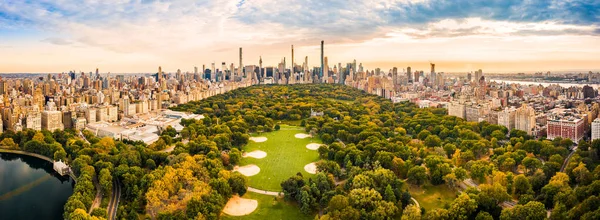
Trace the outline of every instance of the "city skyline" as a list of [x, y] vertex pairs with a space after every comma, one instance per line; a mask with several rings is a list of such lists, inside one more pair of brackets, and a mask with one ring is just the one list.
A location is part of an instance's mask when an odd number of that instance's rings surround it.
[[582, 0], [570, 1], [458, 1], [448, 2], [436, 0], [402, 1], [330, 1], [326, 3], [306, 1], [280, 2], [243, 0], [239, 1], [110, 2], [100, 3], [91, 1], [78, 3], [67, 1], [0, 2], [0, 73], [54, 73], [76, 70], [87, 72], [99, 67], [104, 72], [152, 73], [161, 65], [168, 73], [180, 69], [192, 72], [192, 67], [224, 62], [237, 64], [239, 47], [244, 49], [243, 65], [257, 64], [261, 57], [265, 66], [275, 66], [285, 57], [290, 61], [290, 45], [294, 44], [296, 64], [302, 64], [307, 55], [310, 68], [320, 66], [320, 41], [324, 40], [329, 63], [347, 63], [355, 59], [370, 70], [380, 67], [386, 71], [396, 66], [401, 70], [409, 66], [414, 70], [427, 70], [430, 62], [436, 63], [441, 72], [469, 72], [483, 68], [486, 72], [599, 71], [597, 59], [600, 55], [600, 30], [598, 14], [600, 3]]

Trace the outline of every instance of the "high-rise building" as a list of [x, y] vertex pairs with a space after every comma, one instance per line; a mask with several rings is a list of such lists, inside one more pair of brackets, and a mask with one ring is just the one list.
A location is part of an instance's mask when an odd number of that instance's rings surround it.
[[600, 118], [596, 118], [591, 124], [591, 140], [593, 140], [600, 139]]
[[436, 85], [437, 76], [436, 75], [435, 68], [435, 64], [431, 63], [430, 62], [431, 67], [431, 71], [429, 79], [431, 84], [432, 85]]
[[534, 134], [533, 133], [533, 130], [535, 126], [535, 110], [531, 107], [524, 103], [521, 107], [516, 110], [515, 115], [515, 129], [521, 130], [526, 132], [530, 135]]
[[411, 71], [411, 67], [409, 66], [406, 71], [407, 71], [406, 74], [408, 83], [414, 82], [413, 81], [412, 73]]
[[325, 68], [324, 51], [324, 41], [321, 41], [321, 68], [321, 72], [319, 76], [322, 80], [324, 77]]
[[498, 125], [501, 125], [507, 128], [509, 131], [515, 128], [515, 115], [516, 109], [514, 108], [506, 108], [498, 112]]

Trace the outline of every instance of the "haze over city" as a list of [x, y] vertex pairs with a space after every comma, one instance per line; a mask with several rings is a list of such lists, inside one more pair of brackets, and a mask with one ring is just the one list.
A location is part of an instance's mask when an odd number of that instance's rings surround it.
[[290, 60], [290, 44], [295, 45], [297, 64], [307, 55], [309, 66], [320, 66], [320, 40], [326, 43], [325, 54], [332, 63], [349, 62], [355, 59], [368, 69], [412, 66], [413, 69], [427, 70], [430, 62], [434, 62], [442, 72], [467, 72], [484, 68], [486, 72], [587, 71], [597, 71], [600, 54], [600, 1], [548, 1], [544, 0], [516, 1], [369, 0], [299, 1], [238, 0], [194, 1], [43, 1], [0, 1], [0, 73], [54, 73], [72, 70], [89, 72], [99, 67], [102, 72], [155, 72], [159, 64], [165, 71], [172, 72], [177, 70], [192, 71], [193, 67], [223, 62], [236, 63], [239, 47], [244, 47], [244, 64], [257, 64], [261, 55], [265, 64], [275, 65], [285, 57]]

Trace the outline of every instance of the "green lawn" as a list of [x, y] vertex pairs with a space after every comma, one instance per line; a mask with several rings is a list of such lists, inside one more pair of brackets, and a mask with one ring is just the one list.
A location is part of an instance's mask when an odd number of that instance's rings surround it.
[[251, 220], [258, 219], [256, 220], [269, 219], [292, 220], [300, 220], [304, 219], [309, 220], [314, 218], [314, 216], [309, 216], [302, 214], [297, 206], [293, 204], [286, 202], [282, 199], [278, 199], [274, 196], [265, 195], [249, 192], [242, 197], [249, 199], [254, 199], [258, 201], [258, 207], [255, 211], [248, 215], [244, 216], [230, 216], [224, 213], [221, 217], [225, 220], [230, 220], [245, 219]]
[[331, 101], [338, 102], [345, 104], [350, 105], [354, 103], [354, 101], [346, 100], [337, 99], [333, 98], [328, 98], [326, 99]]
[[447, 204], [451, 204], [456, 197], [457, 196], [455, 190], [451, 189], [445, 184], [435, 186], [427, 184], [420, 187], [413, 185], [409, 185], [409, 192], [419, 203], [423, 207], [427, 210], [431, 210], [435, 208], [443, 208]]
[[258, 159], [248, 157], [242, 160], [241, 165], [255, 164], [262, 170], [256, 175], [249, 177], [249, 186], [259, 189], [273, 191], [281, 191], [280, 183], [300, 171], [306, 177], [313, 176], [304, 170], [304, 166], [319, 159], [317, 151], [307, 149], [306, 145], [310, 143], [322, 143], [316, 138], [307, 138], [303, 139], [295, 138], [294, 135], [298, 133], [305, 133], [303, 128], [281, 124], [281, 130], [267, 133], [255, 134], [252, 136], [263, 136], [267, 138], [267, 141], [260, 143], [249, 141], [249, 144], [243, 148], [247, 153], [256, 150], [261, 150], [267, 153], [266, 158]]

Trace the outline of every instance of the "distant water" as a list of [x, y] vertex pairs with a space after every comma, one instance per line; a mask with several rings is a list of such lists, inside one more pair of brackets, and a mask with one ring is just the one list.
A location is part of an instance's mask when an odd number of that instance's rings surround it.
[[569, 83], [551, 83], [543, 82], [523, 81], [522, 81], [502, 80], [498, 79], [491, 79], [488, 81], [493, 81], [499, 83], [508, 83], [512, 84], [529, 85], [541, 85], [545, 87], [552, 85], [557, 85], [557, 84], [562, 87], [567, 88], [575, 86], [576, 87], [583, 87], [586, 85], [588, 85], [596, 89], [600, 88], [600, 84], [589, 84]]
[[9, 219], [13, 220], [20, 219], [63, 219], [63, 208], [68, 198], [73, 192], [73, 183], [67, 176], [62, 177], [53, 170], [52, 165], [46, 161], [32, 157], [12, 154], [0, 153], [0, 219]]

